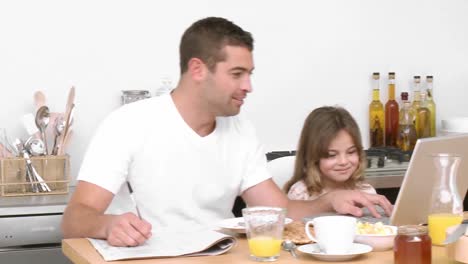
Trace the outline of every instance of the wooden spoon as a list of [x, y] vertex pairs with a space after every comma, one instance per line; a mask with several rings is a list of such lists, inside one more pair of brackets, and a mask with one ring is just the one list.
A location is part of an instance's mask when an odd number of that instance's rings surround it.
[[[67, 135], [70, 125], [70, 120], [73, 108], [74, 108], [75, 91], [75, 87], [71, 87], [71, 88], [68, 95], [64, 118], [65, 116], [65, 126], [62, 134], [59, 138], [59, 148], [64, 145], [65, 137]], [[57, 150], [57, 153], [60, 153], [64, 151], [60, 150]]]
[[73, 130], [71, 129], [69, 129], [66, 135], [65, 134], [61, 145], [58, 146], [58, 150], [57, 155], [64, 155], [65, 153], [66, 148], [68, 145], [71, 137], [73, 133]]
[[34, 101], [36, 109], [36, 111], [41, 107], [45, 105], [46, 105], [46, 98], [43, 92], [41, 91], [36, 91], [34, 94]]

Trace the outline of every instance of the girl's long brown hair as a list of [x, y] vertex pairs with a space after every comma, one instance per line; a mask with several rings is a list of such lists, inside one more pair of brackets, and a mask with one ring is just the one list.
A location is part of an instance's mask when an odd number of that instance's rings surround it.
[[361, 136], [359, 128], [355, 120], [348, 111], [340, 107], [324, 106], [314, 110], [309, 114], [304, 123], [297, 149], [295, 165], [293, 177], [284, 185], [284, 191], [287, 193], [293, 184], [303, 179], [310, 194], [321, 193], [324, 187], [321, 178], [321, 173], [319, 167], [319, 159], [328, 157], [328, 148], [331, 142], [341, 130], [347, 131], [353, 140], [358, 153], [360, 162], [357, 169], [348, 180], [344, 183], [346, 188], [352, 189], [356, 187], [358, 183], [363, 181], [364, 176], [363, 174], [365, 166], [365, 153], [363, 149]]

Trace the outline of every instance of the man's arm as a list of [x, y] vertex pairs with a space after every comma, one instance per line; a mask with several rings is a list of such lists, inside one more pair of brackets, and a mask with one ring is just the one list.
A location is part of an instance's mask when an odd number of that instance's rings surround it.
[[242, 195], [242, 197], [248, 206], [273, 206], [287, 208], [288, 217], [295, 219], [302, 219], [303, 217], [325, 212], [329, 212], [333, 211], [333, 208], [325, 202], [302, 201], [298, 200], [288, 200], [287, 197], [271, 179], [262, 182], [246, 190]]
[[109, 240], [108, 243], [115, 246], [133, 246], [140, 245], [151, 236], [151, 224], [138, 218], [134, 213], [127, 213], [120, 215], [106, 215], [104, 213], [112, 200], [114, 195], [105, 189], [94, 184], [83, 181], [78, 181], [75, 191], [72, 196], [63, 215], [62, 224], [62, 231], [65, 238], [82, 237], [89, 237]]
[[294, 219], [302, 219], [303, 217], [326, 212], [337, 212], [343, 214], [351, 214], [357, 216], [362, 216], [362, 211], [361, 207], [367, 207], [374, 216], [380, 217], [374, 205], [380, 205], [389, 216], [394, 206], [382, 195], [367, 194], [359, 191], [349, 190], [339, 190], [330, 192], [322, 196], [315, 200], [310, 201], [290, 200], [285, 195], [273, 181], [271, 178], [247, 189], [242, 195], [242, 197], [248, 206], [274, 206], [287, 208], [288, 216]]

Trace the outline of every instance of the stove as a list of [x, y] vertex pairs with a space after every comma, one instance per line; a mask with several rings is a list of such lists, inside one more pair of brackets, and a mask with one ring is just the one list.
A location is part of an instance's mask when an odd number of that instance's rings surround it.
[[411, 158], [412, 151], [403, 151], [397, 148], [391, 147], [373, 147], [365, 150], [367, 158], [367, 167], [365, 171], [366, 177], [383, 176], [404, 176], [408, 167], [409, 162]]

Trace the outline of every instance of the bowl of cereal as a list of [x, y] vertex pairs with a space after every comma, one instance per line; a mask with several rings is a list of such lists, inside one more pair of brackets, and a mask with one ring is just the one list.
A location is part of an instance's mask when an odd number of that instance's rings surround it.
[[358, 222], [356, 226], [356, 233], [354, 241], [357, 243], [365, 244], [371, 246], [373, 249], [373, 251], [384, 251], [392, 249], [394, 244], [394, 239], [397, 233], [397, 226], [385, 225], [380, 222], [374, 223], [362, 222]]

